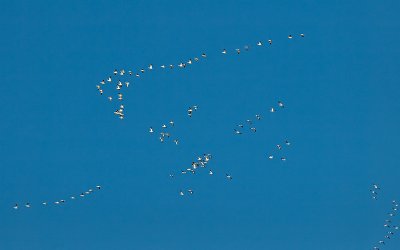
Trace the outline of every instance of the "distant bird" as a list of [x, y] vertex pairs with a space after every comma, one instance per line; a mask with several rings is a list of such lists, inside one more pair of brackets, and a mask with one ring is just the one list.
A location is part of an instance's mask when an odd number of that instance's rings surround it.
[[249, 128], [254, 132], [256, 132], [256, 128], [254, 127]]
[[189, 189], [188, 188], [188, 193], [192, 195], [193, 194], [193, 190]]
[[150, 127], [149, 130], [150, 133], [153, 133], [154, 131], [152, 127]]
[[227, 52], [227, 50], [225, 49], [223, 49], [222, 54], [226, 54]]
[[268, 40], [269, 44], [272, 45], [272, 40], [270, 40], [272, 39]]
[[18, 209], [18, 204], [16, 204], [12, 207], [16, 210]]
[[174, 121], [172, 120], [168, 123], [172, 126], [174, 126]]
[[191, 106], [187, 111], [188, 112], [188, 116], [191, 117], [192, 117], [193, 110]]
[[42, 202], [42, 205], [47, 205], [47, 202]]
[[305, 36], [303, 33], [299, 35], [302, 37], [306, 37]]
[[229, 180], [232, 180], [232, 176], [228, 174], [226, 174], [226, 178]]
[[174, 174], [169, 174], [169, 177], [173, 178], [174, 176]]
[[258, 43], [257, 41], [257, 46], [262, 46], [263, 45], [261, 41], [259, 41]]
[[31, 206], [31, 204], [30, 203], [26, 203], [25, 206], [26, 208], [30, 208]]
[[238, 134], [242, 134], [243, 133], [238, 130], [234, 129], [234, 133], [240, 135]]
[[275, 157], [272, 155], [271, 155], [267, 158], [272, 159]]
[[112, 101], [112, 97], [110, 96], [108, 97], [109, 101]]
[[261, 120], [261, 115], [257, 114], [255, 115], [257, 120]]
[[107, 81], [109, 82], [113, 81], [112, 80], [111, 76], [107, 78]]
[[286, 161], [286, 158], [285, 157], [281, 157], [281, 161]]
[[204, 58], [206, 58], [208, 56], [204, 53], [203, 52], [201, 56]]
[[380, 239], [379, 244], [383, 244], [384, 246], [385, 242], [381, 240]]
[[179, 192], [180, 196], [183, 196], [184, 194], [182, 190]]
[[289, 35], [288, 38], [291, 39], [293, 38], [292, 35]]
[[174, 139], [173, 141], [177, 146], [179, 142], [179, 140], [175, 139]]
[[130, 82], [129, 84], [129, 82], [125, 82], [126, 87], [129, 87]]
[[270, 110], [271, 113], [275, 112], [275, 109], [272, 107]]
[[153, 65], [151, 63], [148, 67], [149, 70], [152, 70], [153, 69]]
[[282, 146], [278, 144], [277, 143], [277, 147], [280, 151], [282, 147]]
[[101, 189], [101, 186], [97, 185], [96, 187], [97, 189]]
[[161, 68], [165, 69], [166, 66], [165, 65], [161, 65]]
[[235, 49], [237, 54], [240, 54], [240, 49]]
[[209, 175], [213, 175], [213, 171], [211, 170], [209, 170]]
[[163, 123], [162, 128], [166, 128], [168, 127], [164, 124]]
[[113, 72], [115, 76], [116, 74], [117, 76], [118, 71], [116, 68]]
[[278, 102], [278, 106], [282, 108], [284, 108], [284, 106], [283, 102], [279, 101]]

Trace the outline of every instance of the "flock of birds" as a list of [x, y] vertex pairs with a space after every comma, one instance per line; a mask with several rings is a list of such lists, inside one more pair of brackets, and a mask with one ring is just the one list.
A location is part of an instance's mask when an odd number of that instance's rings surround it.
[[[395, 234], [395, 232], [399, 230], [399, 226], [397, 226], [393, 224], [394, 218], [396, 216], [399, 204], [398, 204], [396, 200], [392, 200], [391, 203], [391, 208], [389, 212], [388, 212], [383, 226], [387, 232], [386, 233], [381, 240], [378, 241], [378, 245], [374, 246], [372, 250], [380, 250], [380, 248], [388, 242], [389, 239], [390, 241]], [[372, 195], [372, 200], [377, 200], [378, 190], [380, 190], [380, 187], [376, 184], [372, 184], [370, 191]]]
[[[73, 195], [71, 196], [67, 199], [61, 199], [49, 202], [47, 201], [43, 201], [39, 204], [38, 202], [38, 205], [45, 206], [49, 206], [54, 205], [52, 206], [57, 206], [65, 204], [68, 200], [72, 201], [70, 200], [82, 199], [89, 195], [93, 194], [95, 191], [96, 190], [100, 190], [101, 188], [102, 187], [98, 185], [94, 188], [89, 188], [88, 190], [84, 191], [77, 195]], [[29, 209], [30, 208], [34, 205], [37, 205], [30, 202], [25, 202], [27, 203], [16, 203], [13, 205], [13, 209], [16, 210], [23, 208]]]
[[[130, 85], [130, 80], [120, 80], [124, 77], [133, 77], [139, 79], [144, 76], [145, 73], [152, 72], [156, 71], [157, 69], [166, 70], [172, 70], [176, 68], [180, 69], [184, 69], [195, 64], [205, 60], [209, 57], [208, 53], [203, 52], [198, 56], [183, 60], [178, 63], [170, 64], [164, 64], [160, 65], [150, 64], [147, 66], [135, 71], [131, 70], [119, 69], [121, 70], [115, 69], [111, 75], [100, 81], [100, 83], [96, 85], [96, 87], [100, 95], [105, 95], [110, 102], [116, 99], [121, 102], [119, 103], [114, 113], [121, 120], [125, 118], [124, 107], [122, 103], [123, 99], [123, 89], [127, 89]], [[220, 52], [221, 55], [234, 54], [240, 54], [247, 51], [251, 50], [251, 45], [246, 45], [242, 48], [237, 48], [233, 50], [222, 49]], [[262, 47], [266, 45], [264, 44], [272, 45], [273, 42], [271, 38], [266, 41], [259, 41], [255, 43], [255, 47]], [[118, 93], [116, 94], [105, 94], [105, 86], [110, 85], [112, 89]], [[190, 117], [195, 110], [195, 107], [190, 107], [188, 110], [188, 114]], [[294, 39], [296, 36], [288, 35], [287, 39]], [[305, 35], [302, 33], [297, 36], [304, 39]], [[271, 108], [271, 112], [275, 112], [275, 108]]]
[[[174, 64], [165, 64], [159, 65], [151, 64], [136, 71], [121, 69], [115, 69], [111, 75], [100, 81], [100, 84], [96, 85], [100, 95], [105, 95], [110, 102], [116, 99], [119, 101], [118, 107], [113, 113], [121, 120], [125, 118], [123, 99], [123, 91], [130, 86], [131, 77], [138, 79], [142, 78], [145, 74], [159, 70], [172, 70], [176, 68], [180, 69], [184, 69], [203, 61], [214, 55], [203, 52], [197, 56], [179, 62]], [[172, 120], [163, 124], [159, 127], [150, 126], [148, 132], [152, 135], [158, 134], [158, 140], [162, 143], [173, 143], [178, 146], [180, 140], [174, 133], [175, 122]], [[181, 175], [194, 174], [201, 169], [205, 169], [211, 158], [211, 154], [206, 154], [196, 159], [190, 167], [180, 171]], [[241, 135], [245, 133], [248, 128], [251, 133], [257, 133], [256, 123], [264, 117], [260, 114], [256, 114], [254, 123], [251, 119], [247, 119], [245, 123], [237, 125], [234, 131], [234, 135]], [[290, 146], [290, 142], [286, 139], [283, 143], [275, 145], [278, 152], [273, 152], [268, 155], [268, 159], [272, 160], [277, 158], [284, 162], [287, 157], [280, 153], [285, 150], [283, 148]], [[246, 53], [252, 49], [250, 45], [246, 45], [242, 48], [238, 48], [231, 50], [224, 48], [217, 54], [221, 55]], [[274, 113], [284, 109], [285, 105], [282, 101], [278, 101], [277, 106], [268, 108], [269, 113]], [[254, 44], [256, 48], [260, 48], [266, 45], [271, 46], [273, 43], [272, 38], [265, 41], [259, 41]], [[186, 189], [179, 189], [178, 193], [181, 197], [186, 194], [193, 195], [194, 191], [191, 187]], [[198, 110], [198, 105], [192, 105], [187, 110], [188, 117], [192, 117]], [[106, 86], [112, 90], [116, 91], [116, 94], [110, 94], [106, 95], [105, 90]], [[233, 176], [229, 173], [225, 173], [226, 180], [231, 181]], [[211, 176], [214, 176], [214, 171], [210, 168], [207, 173]], [[303, 38], [306, 36], [301, 33], [296, 37]], [[292, 39], [296, 36], [288, 35], [287, 39]], [[172, 178], [177, 178], [172, 172], [169, 176]]]

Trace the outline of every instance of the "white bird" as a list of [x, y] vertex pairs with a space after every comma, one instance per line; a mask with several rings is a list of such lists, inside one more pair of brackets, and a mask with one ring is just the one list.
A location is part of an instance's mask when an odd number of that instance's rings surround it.
[[299, 35], [302, 37], [306, 36], [302, 33]]
[[30, 208], [31, 207], [30, 203], [26, 203], [25, 206], [26, 208]]
[[16, 210], [18, 209], [18, 204], [16, 204], [12, 207]]
[[249, 45], [245, 45], [244, 48], [247, 52], [250, 48]]
[[191, 117], [192, 117], [193, 108], [192, 110], [191, 106], [187, 111], [188, 112], [188, 116]]
[[256, 132], [256, 128], [255, 127], [251, 127], [253, 128], [249, 128], [254, 132]]
[[165, 65], [161, 65], [161, 68], [165, 69], [163, 68], [167, 67]]
[[109, 101], [112, 101], [112, 97], [110, 96], [108, 97]]
[[272, 113], [276, 111], [275, 110], [273, 107], [270, 109], [270, 113], [271, 111]]
[[81, 192], [80, 197], [84, 197], [85, 196], [83, 192], [82, 194]]
[[232, 176], [228, 174], [226, 174], [226, 178], [229, 180], [232, 180]]
[[192, 59], [189, 59], [187, 62], [187, 64], [192, 64]]
[[245, 127], [241, 124], [237, 125], [237, 126], [241, 128]]
[[209, 170], [209, 175], [213, 175], [213, 171], [211, 170]]
[[97, 185], [96, 187], [97, 189], [101, 189], [101, 186]]
[[136, 77], [140, 78], [139, 77], [141, 76], [137, 73], [136, 72]]
[[125, 70], [123, 68], [120, 72], [120, 74], [122, 77], [125, 73]]
[[385, 244], [385, 242], [381, 240], [380, 239], [379, 244]]
[[171, 70], [174, 66], [172, 64], [169, 65], [169, 66]]
[[118, 99], [121, 100], [123, 99], [123, 95], [120, 93], [118, 93]]
[[130, 82], [129, 84], [129, 82], [125, 82], [126, 87], [129, 87]]
[[47, 202], [42, 202], [42, 205], [47, 205]]
[[240, 135], [238, 134], [242, 134], [243, 133], [238, 130], [234, 129], [234, 133]]
[[183, 171], [182, 169], [181, 174], [186, 174], [187, 173], [184, 169]]
[[268, 40], [269, 44], [272, 45], [272, 40], [270, 40], [272, 39]]
[[152, 70], [153, 69], [153, 65], [151, 63], [148, 67], [149, 70]]
[[281, 145], [277, 144], [277, 148], [280, 150], [282, 148]]
[[161, 143], [165, 142], [164, 141], [164, 137], [160, 136], [162, 137], [159, 137]]
[[129, 71], [129, 75], [132, 75], [133, 72], [130, 70]]
[[153, 133], [154, 131], [152, 127], [150, 127], [149, 130], [150, 133]]
[[282, 162], [283, 161], [286, 161], [286, 158], [285, 157], [281, 157]]
[[208, 56], [204, 53], [203, 52], [201, 56], [204, 58], [206, 58]]
[[168, 122], [170, 123], [169, 124], [172, 126], [174, 126], [174, 121], [172, 120]]
[[162, 126], [162, 128], [166, 128], [167, 127], [164, 123]]
[[193, 194], [193, 190], [189, 189], [188, 188], [188, 193], [192, 195]]
[[199, 61], [199, 58], [195, 57], [194, 60], [194, 61], [198, 62], [196, 61]]
[[101, 89], [100, 85], [96, 85], [96, 87], [99, 91]]
[[260, 40], [257, 44], [257, 46], [262, 46], [262, 42]]
[[239, 53], [240, 55], [240, 49], [235, 49], [238, 55]]
[[225, 49], [223, 49], [222, 54], [226, 54], [227, 52], [227, 50]]
[[272, 155], [271, 155], [267, 158], [272, 159], [275, 157]]
[[279, 101], [278, 102], [278, 106], [282, 108], [284, 108], [284, 106], [283, 102]]
[[261, 115], [257, 114], [255, 115], [257, 120], [261, 120]]
[[292, 35], [288, 35], [288, 38], [291, 39], [293, 38]]
[[100, 95], [104, 94], [103, 93], [103, 90], [101, 88], [99, 91]]
[[115, 76], [116, 74], [117, 76], [118, 71], [116, 68], [113, 72]]
[[53, 202], [57, 205], [61, 203], [58, 201]]
[[285, 143], [288, 147], [289, 146], [292, 144], [287, 140], [286, 139]]
[[140, 70], [142, 74], [143, 73], [146, 71], [143, 69]]
[[169, 177], [173, 178], [175, 176], [173, 174], [169, 174]]
[[100, 82], [103, 86], [105, 84], [105, 80], [103, 80]]
[[74, 200], [75, 198], [75, 196], [71, 196], [70, 199]]
[[183, 196], [184, 194], [182, 190], [179, 192], [180, 196]]
[[107, 81], [109, 82], [113, 81], [112, 80], [111, 76], [107, 78]]
[[173, 141], [177, 146], [179, 142], [177, 139], [174, 139]]

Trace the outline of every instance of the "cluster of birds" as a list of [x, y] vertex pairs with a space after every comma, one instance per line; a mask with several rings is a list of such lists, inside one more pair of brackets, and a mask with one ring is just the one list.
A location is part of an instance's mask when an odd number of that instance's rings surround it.
[[[87, 190], [83, 192], [82, 192], [78, 195], [74, 196], [74, 195], [69, 197], [69, 200], [74, 200], [79, 198], [83, 198], [91, 194], [96, 190], [100, 190], [101, 188], [102, 187], [98, 185], [94, 188], [90, 188]], [[67, 199], [62, 199], [51, 202], [45, 201], [43, 201], [41, 202], [41, 206], [43, 206], [56, 205], [54, 206], [65, 204], [67, 201]], [[24, 203], [21, 204], [17, 203], [13, 206], [14, 211], [15, 210], [17, 210], [21, 208], [30, 208], [32, 207], [32, 203], [31, 202], [28, 202]]]
[[[163, 142], [168, 140], [171, 136], [171, 133], [167, 131], [168, 125], [166, 124], [162, 124], [161, 126], [161, 130], [159, 138], [160, 142], [163, 143]], [[169, 123], [168, 123], [171, 128], [175, 126], [175, 124], [173, 120], [170, 120]], [[155, 129], [152, 127], [149, 128], [149, 133], [152, 134], [156, 133], [155, 132]], [[179, 141], [176, 137], [174, 140], [173, 138], [173, 144], [174, 142], [176, 146], [177, 145], [179, 144]]]
[[[119, 69], [121, 70], [115, 69], [110, 76], [100, 81], [100, 83], [96, 85], [97, 91], [98, 89], [100, 95], [105, 95], [109, 101], [113, 101], [114, 99], [113, 94], [109, 95], [105, 94], [105, 85], [114, 85], [115, 91], [117, 91], [117, 100], [121, 102], [123, 101], [123, 93], [121, 93], [124, 88], [128, 88], [131, 82], [127, 81], [118, 79], [126, 76], [133, 77], [137, 79], [141, 78], [147, 72], [151, 72], [156, 70], [157, 68], [163, 70], [171, 70], [175, 68], [183, 69], [189, 66], [205, 60], [209, 55], [203, 52], [198, 56], [184, 60], [183, 60], [176, 64], [163, 64], [157, 66], [153, 64], [149, 64], [148, 66], [136, 71], [131, 70]], [[252, 47], [249, 45], [245, 45], [243, 49], [239, 48], [234, 49], [232, 54], [239, 54], [244, 51], [249, 51]], [[265, 42], [263, 41], [259, 41], [255, 43], [255, 47], [263, 47], [266, 42], [270, 45], [273, 43], [272, 39], [269, 39]], [[119, 108], [113, 113], [122, 120], [125, 116], [123, 112], [123, 108]], [[196, 109], [195, 107], [190, 107], [188, 110], [188, 115], [191, 116]], [[226, 49], [222, 49], [221, 53], [225, 55], [230, 53], [230, 51]], [[288, 39], [292, 40], [296, 36], [288, 35]], [[303, 38], [306, 36], [302, 33], [297, 36]], [[274, 109], [271, 109], [271, 112], [274, 112]]]
[[[183, 175], [191, 174], [195, 175], [198, 171], [202, 169], [206, 169], [207, 166], [212, 158], [212, 154], [206, 153], [208, 154], [203, 154], [202, 156], [198, 156], [196, 160], [192, 162], [190, 167], [187, 168], [180, 171], [180, 173], [183, 177]], [[187, 189], [186, 191], [180, 188], [179, 193], [180, 196], [184, 196], [186, 192], [188, 195], [193, 195], [194, 192], [193, 189]], [[208, 175], [212, 176], [215, 175], [214, 171], [212, 169], [208, 168]], [[228, 181], [232, 180], [232, 176], [226, 172], [225, 176]], [[175, 176], [172, 172], [169, 176], [171, 178], [175, 178]]]
[[[257, 129], [255, 126], [255, 125], [251, 119], [247, 119], [245, 123], [243, 124], [237, 124], [236, 127], [238, 127], [234, 129], [234, 133], [237, 135], [240, 135], [244, 133], [244, 129], [250, 128], [249, 129], [250, 131], [254, 133], [258, 130]], [[257, 114], [255, 115], [256, 121], [260, 121], [262, 119], [262, 115], [261, 114]], [[278, 107], [281, 109], [285, 108], [284, 107], [284, 105], [282, 101], [278, 101]], [[269, 108], [269, 112], [273, 113], [277, 111], [278, 109], [274, 107]]]
[[[399, 226], [397, 226], [393, 224], [393, 220], [396, 215], [398, 208], [399, 205], [396, 200], [392, 200], [391, 203], [391, 209], [387, 214], [388, 217], [386, 218], [383, 226], [387, 232], [384, 236], [383, 239], [379, 240], [378, 243], [379, 246], [374, 246], [373, 249], [376, 250], [380, 250], [380, 246], [386, 245], [386, 242], [391, 239], [395, 234], [395, 232], [399, 230]], [[372, 184], [372, 189], [369, 191], [373, 191], [380, 190], [380, 187], [376, 184]], [[372, 196], [375, 201], [378, 193], [373, 193]]]
[[[277, 150], [280, 151], [283, 149], [283, 145], [287, 147], [291, 145], [291, 144], [292, 143], [287, 140], [285, 140], [284, 144], [277, 144], [276, 147]], [[268, 159], [273, 160], [275, 158], [274, 154], [269, 154], [268, 157]], [[287, 158], [285, 156], [281, 155], [282, 156], [279, 156], [281, 161], [286, 161]]]

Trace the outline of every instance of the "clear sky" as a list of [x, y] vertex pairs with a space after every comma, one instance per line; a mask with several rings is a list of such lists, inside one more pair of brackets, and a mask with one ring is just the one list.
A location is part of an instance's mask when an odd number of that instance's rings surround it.
[[[400, 119], [399, 54], [399, 1], [313, 1], [309, 0], [289, 1], [98, 1], [2, 1], [0, 52], [0, 112], [1, 118], [0, 173], [0, 249], [60, 249], [223, 250], [296, 249], [351, 250], [370, 249], [386, 232], [382, 226], [392, 199], [400, 198], [398, 183], [400, 176], [398, 153]], [[182, 70], [149, 74], [139, 81], [132, 81], [124, 100], [126, 119], [121, 121], [112, 114], [114, 106], [98, 94], [95, 86], [116, 68], [139, 69], [149, 64], [176, 63], [203, 53], [209, 53], [208, 61]], [[202, 153], [211, 153], [213, 157], [211, 164], [216, 176], [200, 175], [182, 184], [167, 178], [171, 171], [178, 172]], [[147, 132], [150, 126], [157, 127], [174, 118], [181, 145], [161, 144]], [[89, 197], [59, 206], [40, 207], [40, 201], [66, 198], [98, 184], [104, 189]], [[234, 126], [258, 113], [265, 114], [255, 134], [233, 135]], [[255, 49], [245, 54], [221, 56], [220, 49], [231, 49], [270, 38], [275, 41], [271, 47]], [[287, 162], [269, 161], [266, 154], [278, 143], [288, 138], [293, 144], [286, 150]], [[381, 184], [379, 200], [372, 202], [369, 189], [372, 182]], [[286, 104], [284, 112], [269, 114], [267, 109], [281, 100]], [[180, 197], [177, 192], [182, 185], [191, 186], [195, 191], [193, 196]], [[15, 211], [11, 207], [16, 203], [32, 202], [32, 208]], [[396, 235], [384, 249], [399, 249], [400, 241]], [[190, 120], [186, 114], [187, 107], [198, 104], [199, 109]], [[287, 35], [305, 33], [306, 38], [287, 40]], [[234, 179], [230, 183], [223, 177], [227, 171]]]

